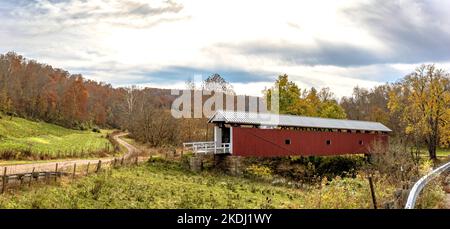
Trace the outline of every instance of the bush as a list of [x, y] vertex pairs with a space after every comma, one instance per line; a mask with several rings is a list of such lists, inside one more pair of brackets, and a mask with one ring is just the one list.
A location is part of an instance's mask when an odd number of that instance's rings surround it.
[[6, 112], [6, 115], [12, 117], [17, 117], [17, 114], [14, 112]]
[[87, 126], [84, 122], [83, 124], [79, 125], [79, 130], [85, 131], [89, 129], [88, 124]]
[[444, 204], [445, 192], [442, 187], [441, 181], [438, 179], [433, 179], [427, 184], [421, 192], [417, 200], [415, 208], [420, 209], [444, 208]]
[[313, 163], [315, 167], [316, 173], [323, 177], [336, 177], [334, 176], [346, 177], [348, 176], [353, 177], [356, 175], [356, 171], [362, 166], [364, 162], [363, 157], [359, 156], [335, 156], [331, 157], [322, 157], [316, 158]]
[[97, 127], [95, 127], [91, 130], [96, 133], [101, 133], [101, 130]]
[[375, 170], [383, 174], [387, 175], [392, 182], [400, 184], [402, 182], [408, 182], [417, 180], [419, 175], [419, 169], [418, 164], [414, 158], [414, 156], [407, 152], [407, 150], [400, 144], [395, 143], [391, 143], [388, 148], [380, 143], [376, 142], [370, 147], [371, 157], [371, 164], [368, 166], [370, 170]]
[[245, 169], [245, 174], [250, 177], [254, 177], [254, 178], [267, 180], [272, 179], [272, 171], [269, 167], [260, 165], [257, 165], [253, 164]]
[[265, 166], [271, 169], [274, 175], [280, 175], [280, 176], [298, 181], [309, 182], [315, 182], [322, 177], [327, 177], [331, 179], [336, 176], [347, 177], [354, 177], [359, 169], [364, 165], [364, 157], [359, 155], [352, 155], [348, 156], [337, 156], [315, 157], [314, 156], [308, 157], [299, 156], [285, 157], [263, 158], [246, 158], [244, 162], [248, 165], [256, 164]]

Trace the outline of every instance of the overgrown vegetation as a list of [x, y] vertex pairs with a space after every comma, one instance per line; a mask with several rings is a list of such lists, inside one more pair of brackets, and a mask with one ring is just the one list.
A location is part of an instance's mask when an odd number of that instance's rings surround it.
[[[414, 183], [421, 177], [431, 172], [436, 161], [430, 160], [412, 152], [408, 152], [404, 145], [393, 142], [387, 148], [380, 143], [375, 143], [370, 150], [372, 154], [371, 163], [364, 166], [361, 170], [368, 174], [378, 173], [384, 175], [385, 182], [394, 186], [400, 190], [409, 191]], [[416, 208], [439, 208], [443, 205], [445, 193], [439, 179], [434, 179], [428, 183], [420, 194], [416, 204]], [[402, 196], [403, 200], [401, 201], [402, 207], [406, 200], [406, 196]]]
[[250, 166], [248, 173], [257, 176], [263, 176], [264, 173], [269, 175], [276, 175], [297, 181], [308, 182], [310, 183], [320, 181], [323, 177], [328, 177], [328, 179], [338, 176], [343, 177], [355, 177], [359, 168], [364, 164], [364, 156], [358, 155], [351, 155], [347, 156], [309, 157], [292, 156], [290, 157], [264, 158], [257, 158], [259, 157], [248, 158], [244, 161]]
[[111, 144], [108, 140], [105, 133], [98, 133], [91, 131], [82, 131], [67, 129], [60, 126], [42, 122], [36, 122], [14, 117], [16, 118], [6, 118], [0, 119], [0, 158], [8, 160], [41, 159], [49, 159], [73, 157], [80, 157], [103, 156], [113, 152], [113, 148]]

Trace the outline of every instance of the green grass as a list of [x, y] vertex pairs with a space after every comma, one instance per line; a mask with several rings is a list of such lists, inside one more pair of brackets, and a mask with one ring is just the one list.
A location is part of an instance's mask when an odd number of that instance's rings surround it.
[[0, 157], [4, 157], [7, 152], [15, 154], [13, 159], [25, 159], [32, 158], [49, 159], [69, 157], [88, 157], [98, 152], [107, 149], [113, 149], [110, 143], [105, 137], [106, 133], [95, 133], [91, 131], [81, 131], [68, 129], [63, 127], [43, 122], [35, 122], [20, 118], [14, 118], [11, 120], [8, 118], [2, 118], [0, 121]]
[[[439, 158], [444, 159], [450, 156], [450, 149], [446, 149], [438, 148], [436, 152], [436, 156]], [[426, 158], [430, 157], [427, 149], [421, 149], [420, 152], [420, 156]]]
[[443, 157], [450, 156], [450, 149], [438, 149], [436, 153], [438, 157], [439, 156]]
[[[371, 198], [367, 180], [363, 177], [336, 179], [324, 183], [321, 188], [317, 185], [295, 188], [286, 184], [276, 186], [268, 181], [260, 181], [239, 177], [234, 177], [208, 172], [192, 173], [181, 168], [178, 164], [166, 162], [154, 162], [134, 167], [122, 168], [83, 178], [72, 183], [63, 182], [58, 185], [27, 188], [0, 196], [0, 208], [141, 208], [205, 208], [209, 209], [218, 208], [355, 208], [371, 208]], [[393, 191], [391, 187], [380, 183], [381, 179], [375, 182], [378, 200], [381, 202], [391, 195]]]

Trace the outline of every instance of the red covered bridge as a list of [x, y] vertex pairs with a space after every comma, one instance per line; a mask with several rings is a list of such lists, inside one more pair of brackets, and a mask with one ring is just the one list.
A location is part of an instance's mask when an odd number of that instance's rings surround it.
[[369, 146], [375, 141], [388, 142], [388, 133], [392, 131], [381, 123], [375, 122], [321, 118], [287, 115], [280, 115], [264, 113], [257, 113], [226, 111], [217, 111], [209, 120], [209, 122], [215, 124], [214, 131], [214, 141], [210, 142], [205, 142], [185, 143], [184, 146], [198, 153], [231, 154], [237, 156], [259, 156], [263, 157], [278, 156], [291, 156], [295, 155], [310, 156], [340, 155], [343, 154], [368, 154]]

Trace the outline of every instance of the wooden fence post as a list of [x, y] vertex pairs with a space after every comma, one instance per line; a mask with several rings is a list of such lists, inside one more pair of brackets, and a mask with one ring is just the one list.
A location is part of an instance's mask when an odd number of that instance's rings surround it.
[[114, 169], [116, 166], [116, 164], [117, 160], [118, 159], [114, 158], [113, 167]]
[[135, 161], [135, 165], [138, 165], [138, 156], [136, 156]]
[[121, 160], [121, 166], [123, 166], [124, 162], [124, 155]]
[[90, 162], [88, 162], [86, 170], [86, 177], [89, 173]]
[[373, 183], [372, 177], [371, 174], [368, 178], [370, 187], [372, 200], [374, 209], [377, 209], [377, 205], [375, 193]]
[[97, 165], [96, 173], [98, 173], [100, 171], [101, 167], [101, 161], [100, 159]]
[[76, 171], [76, 163], [74, 163], [74, 166], [72, 179], [75, 179]]
[[58, 163], [56, 163], [55, 168], [55, 183], [57, 181], [58, 173]]
[[7, 167], [4, 167], [4, 172], [2, 178], [2, 192], [0, 193], [4, 193], [4, 192], [6, 189], [6, 179]]
[[30, 176], [29, 184], [28, 184], [30, 188], [34, 175], [35, 169], [35, 167], [33, 167], [32, 172]]

